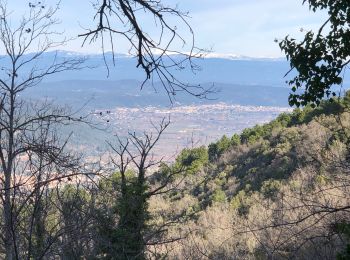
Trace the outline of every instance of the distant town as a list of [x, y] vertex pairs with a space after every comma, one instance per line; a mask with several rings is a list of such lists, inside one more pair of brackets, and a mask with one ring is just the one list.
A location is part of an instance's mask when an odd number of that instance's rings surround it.
[[[116, 135], [122, 137], [126, 135], [129, 131], [139, 133], [146, 132], [150, 133], [156, 131], [155, 127], [160, 123], [163, 118], [170, 120], [171, 124], [164, 134], [158, 146], [155, 151], [157, 157], [165, 157], [169, 162], [180, 151], [184, 148], [205, 145], [207, 145], [220, 138], [224, 135], [231, 136], [235, 133], [239, 133], [245, 128], [270, 121], [275, 118], [281, 113], [291, 111], [291, 108], [274, 107], [233, 105], [225, 103], [219, 103], [215, 104], [178, 106], [166, 108], [153, 106], [129, 108], [127, 107], [119, 107], [108, 110], [96, 110], [93, 114], [95, 119], [106, 127], [110, 137], [101, 134], [99, 138], [112, 139]], [[101, 141], [95, 134], [92, 140], [99, 140], [100, 145]]]

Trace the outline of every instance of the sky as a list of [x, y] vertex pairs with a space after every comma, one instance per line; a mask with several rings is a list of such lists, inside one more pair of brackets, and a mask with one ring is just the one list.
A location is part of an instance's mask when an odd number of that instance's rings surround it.
[[[180, 10], [189, 11], [189, 22], [195, 33], [196, 46], [206, 49], [211, 49], [214, 53], [240, 55], [254, 57], [282, 57], [283, 55], [274, 40], [283, 38], [288, 34], [296, 38], [303, 36], [299, 29], [307, 30], [311, 29], [316, 30], [325, 18], [325, 13], [314, 13], [309, 11], [308, 6], [302, 4], [302, 0], [179, 0], [161, 0], [166, 4], [172, 6], [177, 5]], [[74, 37], [83, 32], [85, 28], [92, 28], [97, 23], [93, 20], [94, 12], [91, 2], [86, 0], [62, 0], [58, 16], [62, 23], [56, 28], [63, 31], [67, 37]], [[62, 49], [87, 53], [97, 53], [102, 51], [99, 43], [86, 44], [82, 47], [82, 38], [77, 38]], [[24, 0], [9, 0], [9, 9], [14, 10], [13, 17], [26, 11], [29, 6], [23, 4]], [[129, 47], [126, 42], [119, 38], [115, 41], [118, 53], [126, 53]], [[151, 31], [157, 29], [152, 22], [144, 21], [144, 29]], [[46, 5], [56, 4], [56, 0], [47, 0]], [[179, 31], [185, 29], [180, 26]], [[180, 44], [175, 48], [181, 48]], [[183, 35], [188, 36], [185, 31]], [[35, 1], [26, 1], [27, 3]]]

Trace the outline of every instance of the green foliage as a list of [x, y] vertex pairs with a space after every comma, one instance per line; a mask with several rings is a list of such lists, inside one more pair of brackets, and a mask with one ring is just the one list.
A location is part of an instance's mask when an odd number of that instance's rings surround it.
[[285, 114], [283, 118], [278, 118], [275, 120], [267, 124], [261, 125], [257, 125], [252, 128], [247, 128], [243, 130], [240, 136], [241, 142], [241, 143], [250, 144], [250, 145], [254, 144], [263, 139], [265, 139], [270, 136], [273, 130], [282, 127], [282, 122], [281, 124], [280, 120], [287, 120], [287, 114]]
[[259, 125], [254, 126], [256, 127], [244, 129], [241, 135], [241, 139], [242, 143], [253, 144], [255, 143], [266, 134], [265, 129], [267, 128]]
[[237, 195], [232, 198], [230, 204], [233, 209], [237, 209], [240, 214], [244, 215], [248, 213], [249, 212], [249, 208], [252, 202], [250, 196], [250, 194], [247, 194], [245, 190], [240, 190]]
[[218, 141], [215, 143], [211, 143], [208, 147], [208, 149], [209, 161], [213, 162], [216, 160], [225, 152], [231, 147], [235, 147], [241, 144], [241, 139], [240, 135], [236, 134], [234, 134], [230, 139], [225, 135]]
[[[304, 145], [303, 139], [307, 133], [302, 133], [300, 126], [309, 123], [316, 118], [318, 122], [324, 121], [330, 115], [336, 115], [344, 112], [346, 107], [345, 103], [350, 101], [350, 93], [348, 92], [345, 97], [333, 102], [323, 100], [317, 108], [312, 108], [309, 104], [302, 109], [297, 107], [292, 113], [283, 113], [274, 120], [269, 123], [245, 129], [241, 135], [235, 135], [231, 138], [230, 145], [228, 145], [228, 138], [225, 136], [216, 143], [209, 145], [209, 157], [213, 166], [218, 164], [212, 159], [227, 153], [230, 149], [234, 150], [234, 158], [226, 157], [230, 164], [221, 166], [216, 170], [213, 169], [217, 177], [213, 180], [215, 185], [224, 187], [229, 178], [233, 176], [239, 178], [238, 187], [242, 188], [247, 184], [251, 184], [251, 191], [260, 191], [262, 188], [266, 194], [271, 193], [269, 189], [274, 190], [267, 185], [273, 185], [267, 181], [274, 179], [278, 181], [288, 178], [295, 169], [297, 165], [302, 166], [306, 163], [305, 159], [306, 153], [300, 154], [296, 153], [301, 145]], [[332, 134], [339, 137], [334, 140], [341, 142], [346, 142], [344, 133], [339, 131]], [[226, 178], [219, 178], [220, 172], [225, 172]], [[229, 166], [233, 168], [228, 171], [223, 170]], [[219, 151], [217, 147], [222, 147], [223, 149]], [[330, 148], [332, 143], [329, 141]], [[321, 164], [316, 167], [321, 167]]]
[[314, 108], [310, 105], [306, 105], [303, 109], [297, 108], [290, 114], [290, 124], [287, 126], [294, 126], [304, 124], [306, 124], [310, 122], [316, 117], [322, 115], [329, 115], [338, 113], [343, 111], [343, 107], [341, 103], [343, 99], [341, 99], [339, 103], [339, 101], [320, 101], [319, 106], [315, 108]]
[[208, 150], [203, 146], [200, 147], [191, 149], [186, 149], [182, 150], [178, 157], [176, 159], [175, 164], [175, 168], [178, 169], [182, 169], [184, 168], [187, 174], [195, 174], [199, 172], [203, 167], [206, 163], [207, 164], [209, 159], [208, 154]]
[[227, 173], [224, 171], [220, 172], [218, 175], [217, 177], [216, 175], [215, 181], [214, 179], [216, 185], [220, 186], [224, 185], [227, 181]]
[[277, 180], [270, 179], [270, 180], [263, 182], [262, 186], [261, 191], [265, 197], [271, 198], [275, 196], [278, 191], [280, 190], [281, 186], [282, 186], [281, 181]]
[[318, 174], [315, 178], [315, 180], [318, 185], [322, 185], [322, 186], [327, 184], [331, 181], [330, 180], [329, 176], [328, 176], [324, 174]]
[[[61, 191], [60, 201], [61, 205], [62, 222], [65, 228], [72, 229], [71, 231], [65, 235], [63, 243], [63, 253], [62, 257], [65, 259], [77, 259], [81, 258], [85, 255], [86, 248], [83, 240], [77, 240], [76, 237], [83, 237], [87, 231], [89, 227], [85, 224], [85, 220], [89, 212], [89, 208], [88, 208], [91, 197], [89, 193], [85, 189], [71, 185], [66, 185]], [[74, 229], [71, 227], [80, 227]]]
[[[103, 241], [109, 241], [99, 245], [99, 253], [103, 255], [107, 258], [118, 259], [126, 259], [136, 255], [137, 257], [132, 259], [143, 259], [144, 244], [142, 231], [146, 229], [146, 223], [149, 219], [147, 198], [146, 193], [148, 187], [145, 182], [140, 182], [136, 176], [136, 172], [132, 170], [127, 170], [123, 176], [120, 172], [116, 172], [108, 178], [100, 180], [99, 189], [109, 195], [106, 197], [112, 196], [112, 200], [108, 201], [105, 197], [101, 198], [103, 202], [109, 203], [109, 210], [100, 210], [100, 214], [101, 226], [99, 226], [99, 235]], [[118, 219], [114, 218], [118, 215]]]
[[212, 193], [211, 200], [213, 202], [220, 203], [224, 203], [228, 200], [227, 199], [226, 195], [224, 191], [220, 189], [216, 189], [213, 194]]
[[310, 103], [312, 107], [320, 105], [321, 101], [324, 97], [333, 97], [337, 94], [330, 89], [334, 85], [341, 85], [343, 81], [342, 77], [342, 73], [347, 66], [350, 54], [350, 43], [349, 39], [350, 29], [350, 6], [348, 0], [339, 0], [335, 1], [323, 0], [303, 0], [308, 3], [310, 10], [316, 12], [320, 10], [327, 10], [328, 18], [317, 32], [307, 31], [303, 40], [299, 41], [288, 36], [279, 43], [280, 48], [284, 51], [292, 69], [297, 70], [297, 75], [288, 82], [292, 87], [292, 92], [289, 98], [289, 102], [291, 106], [304, 106]]
[[279, 123], [282, 127], [286, 127], [290, 125], [291, 121], [291, 115], [288, 113], [283, 113], [279, 115], [276, 120], [273, 120], [277, 122], [275, 123]]
[[[117, 190], [120, 188], [122, 176], [120, 172], [115, 172], [115, 173], [111, 175], [107, 178], [101, 179], [99, 182], [99, 188], [103, 190], [109, 190], [107, 191]], [[134, 171], [130, 170], [127, 170], [125, 173], [125, 177], [128, 183], [129, 182], [135, 181], [136, 176]]]
[[241, 144], [241, 140], [240, 135], [236, 134], [234, 134], [231, 138], [231, 145], [236, 146], [240, 145]]
[[343, 107], [349, 108], [350, 106], [350, 90], [348, 90], [345, 94], [343, 99], [342, 101]]
[[231, 142], [229, 138], [225, 135], [218, 141], [218, 142], [210, 144], [208, 147], [208, 153], [210, 162], [211, 161], [213, 161], [217, 159], [231, 146]]

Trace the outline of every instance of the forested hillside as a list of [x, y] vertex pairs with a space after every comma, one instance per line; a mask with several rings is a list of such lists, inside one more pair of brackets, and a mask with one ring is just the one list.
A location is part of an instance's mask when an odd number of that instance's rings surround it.
[[[65, 259], [91, 258], [122, 259], [131, 255], [138, 259], [145, 257], [153, 259], [325, 259], [348, 259], [350, 192], [349, 161], [350, 97], [349, 91], [345, 97], [333, 102], [325, 101], [317, 108], [296, 109], [293, 113], [280, 115], [277, 119], [267, 124], [244, 130], [240, 135], [225, 136], [208, 147], [199, 147], [182, 150], [172, 165], [161, 164], [154, 174], [146, 171], [156, 163], [146, 157], [168, 124], [163, 122], [156, 136], [147, 135], [145, 140], [131, 133], [130, 144], [135, 143], [141, 156], [129, 157], [130, 145], [120, 140], [119, 146], [114, 146], [115, 173], [95, 180], [97, 185], [76, 184], [64, 185], [59, 189], [50, 191], [50, 201], [55, 203], [42, 205], [46, 212], [38, 224], [41, 231], [35, 241], [45, 244], [50, 240], [53, 245], [47, 254], [58, 254]], [[65, 230], [65, 235], [56, 241], [51, 233]], [[25, 238], [21, 243], [26, 244]]]
[[175, 225], [168, 234], [181, 236], [185, 238], [174, 244], [161, 247], [174, 258], [183, 259], [311, 259], [348, 259], [347, 247], [349, 231], [349, 162], [350, 92], [346, 97], [337, 102], [324, 102], [317, 108], [296, 109], [292, 114], [282, 114], [271, 123], [244, 130], [241, 135], [234, 135], [230, 138], [225, 136], [216, 143], [211, 144], [208, 149], [204, 147], [182, 151], [174, 166], [187, 165], [187, 177], [179, 190], [174, 191], [165, 196], [158, 197], [151, 202], [151, 209], [156, 213], [188, 209], [194, 216], [184, 225]]

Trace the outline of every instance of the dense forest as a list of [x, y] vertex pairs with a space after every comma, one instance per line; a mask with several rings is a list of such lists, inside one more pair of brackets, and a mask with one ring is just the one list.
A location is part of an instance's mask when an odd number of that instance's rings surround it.
[[[86, 158], [83, 152], [68, 146], [72, 135], [61, 130], [70, 125], [86, 125], [92, 128], [101, 127], [79, 109], [56, 105], [51, 100], [23, 98], [23, 93], [37, 86], [53, 74], [84, 69], [85, 58], [61, 59], [54, 53], [50, 64], [39, 63], [43, 54], [67, 43], [67, 39], [56, 40], [64, 34], [51, 29], [60, 22], [54, 17], [60, 6], [48, 7], [41, 2], [29, 3], [29, 10], [19, 21], [13, 23], [5, 1], [0, 0], [0, 45], [4, 53], [0, 75], [0, 259], [261, 259], [350, 259], [350, 253], [350, 91], [335, 93], [334, 86], [343, 84], [343, 76], [350, 62], [349, 33], [350, 6], [348, 1], [305, 1], [313, 12], [326, 9], [329, 17], [316, 33], [306, 31], [304, 40], [300, 42], [288, 36], [278, 43], [297, 75], [286, 83], [292, 85], [289, 103], [297, 108], [291, 113], [283, 113], [269, 123], [246, 129], [229, 137], [225, 136], [208, 146], [192, 147], [182, 150], [171, 163], [154, 156], [153, 152], [171, 122], [166, 117], [160, 122], [153, 122], [153, 132], [139, 133], [131, 130], [126, 137], [115, 136], [107, 142], [109, 149], [109, 158]], [[216, 89], [181, 82], [174, 75], [174, 68], [182, 69], [185, 61], [195, 70], [193, 59], [199, 55], [193, 41], [190, 54], [184, 50], [175, 53], [184, 59], [179, 61], [171, 58], [173, 39], [185, 44], [184, 39], [170, 23], [174, 17], [188, 30], [193, 40], [193, 31], [187, 21], [187, 14], [175, 8], [165, 7], [160, 1], [146, 0], [103, 0], [94, 5], [98, 28], [92, 28], [80, 35], [85, 44], [102, 39], [102, 47], [105, 52], [106, 35], [114, 49], [115, 33], [129, 40], [139, 68], [145, 72], [146, 81], [158, 74], [158, 83], [172, 103], [179, 92], [205, 99]], [[139, 24], [139, 9], [148, 14], [160, 25], [160, 41]], [[125, 30], [117, 30], [113, 19], [117, 19]], [[170, 64], [165, 64], [166, 57]]]

